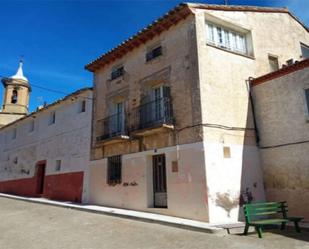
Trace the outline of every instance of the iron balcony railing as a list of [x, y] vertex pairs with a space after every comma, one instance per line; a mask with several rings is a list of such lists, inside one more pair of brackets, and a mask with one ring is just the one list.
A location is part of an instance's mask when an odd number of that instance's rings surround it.
[[135, 130], [147, 128], [163, 124], [173, 124], [174, 122], [171, 99], [168, 97], [162, 97], [164, 98], [159, 98], [153, 101], [143, 104], [140, 106], [134, 109], [131, 115], [131, 130]]
[[114, 137], [124, 135], [128, 135], [127, 125], [126, 120], [124, 113], [117, 113], [101, 120], [97, 121], [97, 141], [100, 141], [108, 139]]

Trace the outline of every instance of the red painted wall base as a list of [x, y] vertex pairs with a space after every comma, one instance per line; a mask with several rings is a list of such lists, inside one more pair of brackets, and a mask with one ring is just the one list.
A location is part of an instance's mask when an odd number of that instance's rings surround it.
[[83, 172], [75, 172], [73, 173], [69, 173], [53, 175], [49, 175], [45, 176], [44, 185], [44, 191], [43, 196], [50, 199], [56, 200], [69, 201], [81, 203], [82, 201], [83, 178]]
[[[82, 201], [83, 178], [84, 172], [75, 172], [73, 173], [68, 173], [53, 175], [46, 175], [44, 179], [44, 189], [42, 197], [43, 197], [55, 200], [69, 201], [81, 203]], [[30, 178], [20, 179], [0, 182], [0, 192], [5, 193], [30, 197], [35, 197], [42, 196], [37, 194], [37, 184], [38, 180], [36, 176]]]
[[14, 180], [0, 182], [0, 192], [10, 194], [26, 196], [32, 197], [37, 196], [36, 194], [36, 190], [37, 184], [36, 177], [32, 177], [34, 178], [30, 178]]

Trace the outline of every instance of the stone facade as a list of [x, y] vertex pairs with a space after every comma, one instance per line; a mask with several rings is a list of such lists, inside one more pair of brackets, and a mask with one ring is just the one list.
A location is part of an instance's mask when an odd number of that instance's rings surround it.
[[[308, 31], [285, 9], [242, 8], [187, 4], [172, 12], [138, 36], [129, 39], [126, 43], [128, 52], [119, 55], [124, 44], [86, 66], [90, 71], [94, 72], [94, 107], [90, 175], [90, 202], [100, 204], [161, 213], [212, 222], [223, 222], [240, 220], [242, 211], [238, 204], [248, 199], [256, 201], [265, 200], [259, 152], [256, 144], [254, 123], [249, 96], [248, 78], [264, 74], [270, 71], [269, 55], [277, 56], [279, 67], [291, 58], [299, 59], [301, 53], [300, 42], [309, 44]], [[168, 129], [155, 129], [151, 128], [138, 132], [129, 129], [134, 123], [135, 110], [144, 104], [145, 93], [159, 85], [169, 86], [175, 123]], [[241, 34], [245, 37], [246, 53], [235, 52], [211, 43], [207, 39], [207, 22]], [[110, 106], [120, 102], [124, 103], [126, 121], [130, 124], [125, 136], [98, 140], [104, 131], [104, 120], [111, 115]], [[167, 190], [167, 208], [154, 208], [154, 193], [153, 164], [154, 156], [165, 154]], [[108, 157], [122, 154], [122, 169], [121, 184], [107, 184], [108, 172]], [[148, 62], [144, 57], [153, 47], [162, 47], [162, 55]], [[125, 74], [115, 80], [111, 80], [111, 71], [122, 66]], [[164, 31], [166, 19], [178, 21]], [[175, 13], [183, 13], [185, 7], [191, 13], [180, 18]], [[135, 39], [140, 36], [141, 44], [132, 49]], [[157, 35], [150, 33], [160, 29], [160, 21], [163, 25]]]
[[253, 81], [252, 93], [259, 137], [260, 137], [260, 151], [267, 199], [277, 201], [287, 201], [290, 215], [305, 217], [305, 221], [309, 221], [309, 190], [308, 143], [309, 139], [308, 132], [308, 100], [304, 91], [309, 88], [309, 60], [307, 60], [280, 70], [274, 74], [266, 75], [265, 79], [259, 78]]

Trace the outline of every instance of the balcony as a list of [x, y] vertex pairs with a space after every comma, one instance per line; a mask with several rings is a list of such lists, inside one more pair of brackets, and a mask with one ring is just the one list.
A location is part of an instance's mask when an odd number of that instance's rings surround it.
[[128, 133], [125, 116], [123, 113], [118, 113], [97, 121], [97, 135], [96, 139], [98, 143], [99, 142], [106, 144], [110, 144], [119, 142], [124, 141], [129, 139]]
[[145, 136], [150, 135], [168, 130], [174, 129], [174, 120], [173, 116], [171, 99], [168, 97], [162, 97], [164, 98], [159, 98], [153, 101], [143, 104], [135, 109], [133, 111], [131, 115], [131, 134], [137, 136]]

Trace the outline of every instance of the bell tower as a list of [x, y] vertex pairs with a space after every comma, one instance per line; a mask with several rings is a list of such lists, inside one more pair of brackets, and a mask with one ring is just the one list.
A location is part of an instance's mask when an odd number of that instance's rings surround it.
[[3, 78], [2, 81], [4, 87], [4, 91], [2, 109], [0, 113], [0, 127], [12, 122], [28, 114], [29, 102], [29, 95], [31, 91], [31, 87], [30, 87], [28, 79], [23, 75], [23, 61], [21, 60], [16, 74], [8, 78]]

